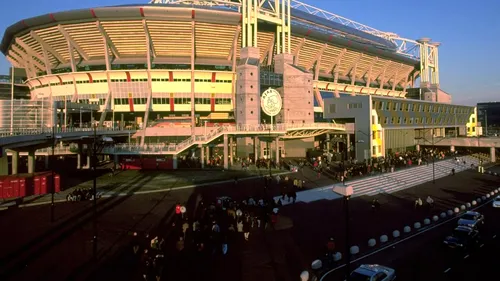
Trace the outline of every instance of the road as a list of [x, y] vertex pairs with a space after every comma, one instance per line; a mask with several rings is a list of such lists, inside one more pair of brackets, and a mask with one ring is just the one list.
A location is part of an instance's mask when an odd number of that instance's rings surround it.
[[[450, 234], [459, 219], [454, 219], [428, 230], [423, 230], [418, 234], [408, 240], [397, 243], [367, 257], [359, 257], [351, 266], [351, 270], [362, 264], [370, 264], [374, 263], [388, 266], [396, 270], [398, 280], [409, 280], [413, 281], [428, 280], [452, 281], [467, 280], [494, 280], [497, 273], [496, 268], [498, 264], [498, 252], [500, 248], [500, 224], [497, 223], [500, 218], [500, 209], [494, 209], [489, 202], [477, 208], [477, 211], [485, 215], [486, 221], [480, 232], [481, 240], [477, 248], [464, 251], [453, 249], [448, 249], [442, 242], [445, 237]], [[340, 268], [323, 277], [322, 281], [329, 281], [344, 280], [345, 268]]]
[[[56, 206], [56, 221], [50, 224], [50, 206], [10, 209], [0, 213], [0, 225], [4, 239], [1, 243], [2, 251], [0, 258], [0, 280], [86, 280], [91, 275], [90, 280], [137, 280], [137, 263], [130, 263], [124, 254], [130, 239], [130, 232], [155, 233], [166, 237], [167, 243], [175, 242], [175, 236], [170, 233], [173, 211], [176, 202], [185, 202], [189, 213], [193, 208], [199, 194], [206, 199], [212, 199], [218, 196], [230, 196], [238, 200], [263, 196], [263, 179], [242, 181], [235, 187], [234, 182], [154, 194], [127, 196], [98, 200], [98, 250], [99, 264], [88, 264], [92, 254], [92, 242], [93, 226], [91, 202], [62, 203]], [[199, 272], [199, 276], [189, 276], [189, 281], [202, 280], [235, 281], [242, 280], [281, 281], [296, 280], [299, 273], [310, 265], [311, 261], [321, 256], [328, 237], [335, 237], [339, 249], [343, 249], [344, 219], [341, 202], [322, 200], [307, 204], [303, 203], [282, 207], [282, 215], [291, 218], [293, 222], [292, 229], [251, 236], [251, 243], [229, 245], [234, 253], [226, 259], [213, 259], [208, 256], [206, 260], [195, 262], [189, 261], [179, 268], [173, 263], [166, 274], [167, 280], [181, 280], [191, 273]], [[354, 198], [351, 203], [352, 242], [360, 246], [362, 253], [368, 250], [366, 244], [369, 238], [392, 232], [416, 221], [421, 221], [432, 213], [425, 210], [415, 211], [413, 205], [414, 198], [430, 195], [436, 200], [436, 213], [469, 201], [499, 185], [499, 177], [483, 175], [470, 171], [437, 180], [435, 185], [427, 184], [396, 193], [376, 196], [382, 204], [380, 212], [371, 212], [370, 203], [373, 197]], [[117, 189], [131, 190], [131, 186], [140, 186], [155, 179], [153, 174], [142, 173]], [[311, 181], [317, 176], [314, 172], [306, 170], [303, 178], [309, 181], [310, 186], [321, 183]], [[273, 195], [279, 194], [279, 188], [273, 187], [267, 192]], [[266, 264], [259, 264], [258, 260], [266, 260]]]

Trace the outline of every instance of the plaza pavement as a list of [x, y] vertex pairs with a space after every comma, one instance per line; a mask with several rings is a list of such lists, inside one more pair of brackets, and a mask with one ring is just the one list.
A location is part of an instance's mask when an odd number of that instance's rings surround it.
[[[129, 232], [150, 233], [160, 233], [167, 237], [167, 243], [171, 243], [173, 238], [169, 231], [175, 202], [187, 202], [188, 213], [192, 208], [199, 193], [208, 200], [223, 195], [239, 199], [264, 193], [262, 178], [241, 181], [236, 187], [233, 182], [188, 189], [174, 190], [168, 192], [107, 198], [98, 201], [99, 263], [89, 263], [91, 256], [92, 219], [91, 202], [72, 202], [56, 205], [56, 223], [50, 224], [50, 206], [42, 205], [29, 208], [14, 208], [0, 213], [0, 225], [3, 231], [2, 254], [0, 261], [0, 280], [138, 280], [137, 264], [128, 260], [125, 249], [130, 240]], [[283, 207], [281, 211], [283, 216], [290, 218], [293, 222], [293, 228], [252, 236], [250, 243], [238, 243], [230, 246], [230, 256], [195, 261], [186, 260], [181, 264], [170, 262], [164, 276], [174, 280], [262, 280], [296, 280], [300, 271], [308, 267], [311, 261], [322, 255], [325, 243], [329, 237], [335, 237], [338, 249], [344, 249], [344, 217], [340, 200], [323, 200], [310, 203], [300, 203]], [[436, 202], [436, 212], [472, 199], [498, 185], [499, 177], [467, 171], [437, 181], [392, 194], [376, 196], [382, 205], [380, 211], [371, 213], [370, 202], [373, 197], [361, 197], [351, 200], [351, 243], [360, 245], [361, 250], [365, 251], [367, 239], [394, 231], [430, 215], [427, 211], [415, 211], [412, 204], [417, 197], [432, 196]], [[131, 186], [141, 186], [154, 178], [145, 173], [120, 188], [124, 190], [138, 191]], [[305, 168], [303, 178], [314, 179], [317, 174]], [[278, 195], [279, 189], [272, 186], [268, 192]]]

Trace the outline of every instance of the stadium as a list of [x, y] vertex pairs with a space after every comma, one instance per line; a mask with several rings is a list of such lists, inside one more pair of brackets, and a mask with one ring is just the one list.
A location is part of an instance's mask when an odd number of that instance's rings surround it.
[[[50, 117], [37, 119], [40, 127], [74, 127], [91, 125], [136, 128], [137, 149], [133, 151], [116, 148], [112, 152], [116, 154], [134, 154], [152, 143], [176, 143], [176, 148], [159, 151], [175, 156], [198, 143], [203, 156], [205, 144], [209, 156], [211, 147], [220, 146], [223, 138], [225, 165], [235, 157], [304, 157], [307, 150], [320, 147], [361, 160], [415, 147], [415, 138], [424, 138], [429, 134], [440, 136], [451, 134], [471, 135], [475, 124], [474, 107], [451, 105], [451, 96], [439, 88], [438, 43], [426, 38], [416, 40], [406, 39], [390, 32], [384, 32], [297, 1], [215, 1], [156, 0], [148, 4], [93, 8], [53, 13], [19, 21], [7, 29], [1, 44], [1, 50], [13, 67], [25, 69], [32, 100], [41, 102]], [[270, 88], [278, 91], [282, 99], [282, 108], [273, 120], [261, 110], [261, 94]]]

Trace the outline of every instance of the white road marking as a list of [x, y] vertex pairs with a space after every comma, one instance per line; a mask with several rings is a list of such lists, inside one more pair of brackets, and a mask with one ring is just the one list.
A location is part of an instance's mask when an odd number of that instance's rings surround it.
[[493, 238], [496, 238], [497, 235], [494, 235]]
[[480, 247], [482, 248], [484, 245], [485, 244], [481, 244]]
[[[425, 233], [433, 229], [450, 222], [456, 220], [459, 214], [458, 214], [450, 218], [437, 224], [429, 226], [428, 228], [422, 228], [422, 230], [411, 235], [405, 238], [388, 245], [370, 253], [350, 261], [350, 264], [357, 262], [364, 259], [393, 247], [410, 239]], [[320, 279], [320, 281], [323, 281], [325, 277], [329, 274], [338, 270], [346, 266], [343, 264], [326, 272]], [[482, 204], [477, 206], [474, 208], [470, 209], [470, 211], [474, 211], [490, 203], [494, 199], [490, 199]], [[450, 270], [451, 268], [447, 269]]]
[[470, 255], [466, 255], [463, 259], [467, 259], [469, 256]]
[[450, 268], [447, 269], [443, 272], [446, 273], [450, 271], [452, 269]]

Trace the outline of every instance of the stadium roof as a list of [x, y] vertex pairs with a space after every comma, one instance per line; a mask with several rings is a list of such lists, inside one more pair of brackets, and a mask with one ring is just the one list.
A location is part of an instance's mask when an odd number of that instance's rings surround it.
[[[390, 41], [381, 37], [332, 21], [310, 14], [298, 9], [292, 9], [292, 33], [301, 33], [308, 34], [312, 32], [319, 41], [328, 41], [332, 40], [338, 43], [342, 42], [350, 47], [379, 54], [381, 50], [384, 56], [408, 63], [416, 63], [416, 59], [396, 53], [397, 45]], [[95, 20], [101, 16], [96, 17], [94, 9], [81, 9], [47, 14], [22, 20], [8, 27], [6, 30], [0, 46], [2, 53], [6, 54], [13, 39], [16, 35], [40, 26], [57, 24], [57, 22], [67, 22]], [[198, 9], [223, 10], [227, 11], [230, 8], [218, 6], [213, 7], [209, 6], [205, 6], [170, 4], [141, 4], [137, 5], [125, 5], [97, 8], [107, 10], [105, 18], [112, 19], [119, 17], [123, 17], [127, 18], [132, 16], [127, 13], [127, 8], [152, 6], [157, 7], [176, 7], [183, 8], [190, 7]]]

